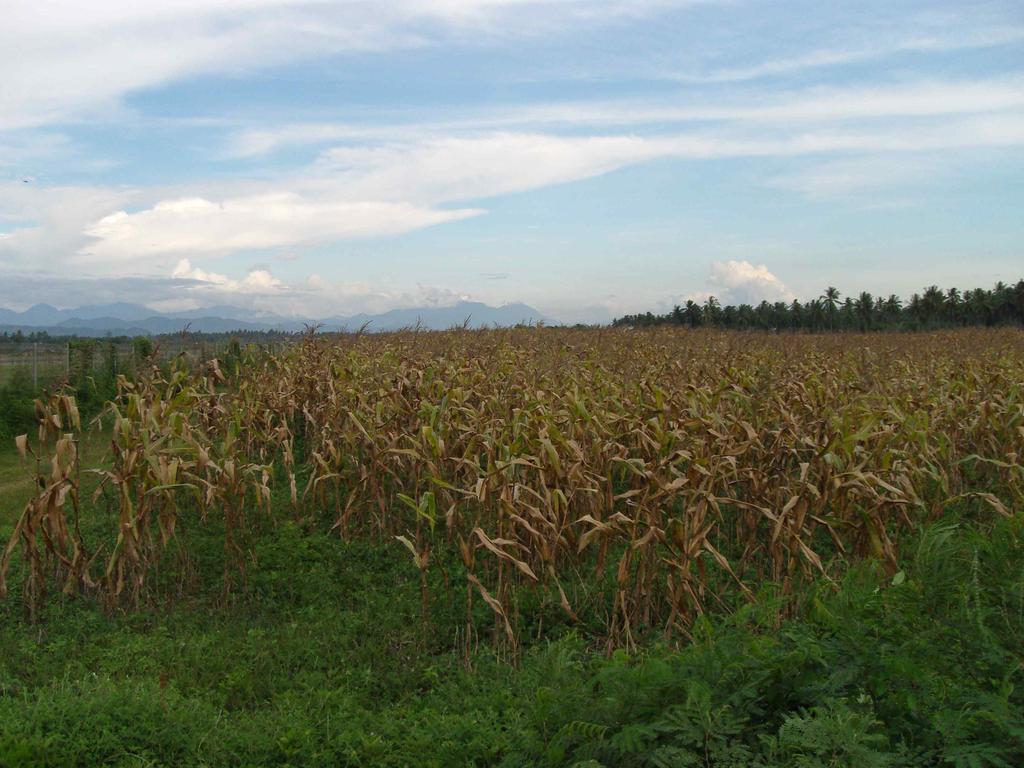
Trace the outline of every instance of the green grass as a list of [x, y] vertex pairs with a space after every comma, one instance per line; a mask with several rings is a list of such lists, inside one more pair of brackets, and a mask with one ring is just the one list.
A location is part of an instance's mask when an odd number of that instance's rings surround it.
[[[1018, 766], [1024, 764], [1024, 554], [1019, 519], [980, 529], [950, 518], [906, 545], [898, 577], [886, 579], [868, 563], [836, 589], [823, 584], [801, 596], [803, 617], [776, 626], [774, 592], [767, 586], [756, 605], [698, 623], [692, 643], [681, 649], [661, 648], [654, 637], [637, 654], [606, 657], [583, 635], [561, 627], [525, 648], [516, 667], [494, 657], [484, 636], [469, 673], [455, 645], [464, 592], [453, 562], [449, 588], [433, 568], [430, 632], [422, 632], [417, 575], [401, 545], [386, 543], [345, 543], [330, 534], [287, 524], [261, 534], [245, 591], [225, 601], [219, 583], [220, 553], [216, 530], [192, 526], [186, 535], [200, 582], [178, 599], [173, 572], [165, 574], [151, 605], [136, 613], [109, 615], [85, 600], [52, 599], [39, 623], [29, 625], [16, 598], [0, 605], [0, 766], [304, 765], [397, 766], [850, 766]], [[21, 504], [17, 460], [0, 453], [3, 519]]]
[[[25, 505], [30, 498], [33, 488], [34, 461], [30, 456], [26, 463], [13, 448], [13, 439], [4, 439], [0, 445], [0, 541], [5, 542]], [[91, 467], [99, 465], [107, 446], [106, 439], [94, 431], [82, 433], [80, 444], [84, 465]]]
[[17, 517], [27, 501], [32, 491], [32, 480], [19, 456], [16, 452], [6, 448], [0, 451], [0, 540], [5, 541], [10, 534]]
[[[67, 370], [65, 360], [61, 357], [40, 359], [36, 365], [36, 379], [41, 387], [64, 378]], [[33, 369], [30, 357], [27, 362], [23, 359], [12, 361], [0, 360], [0, 386], [6, 385], [20, 376], [31, 378]]]

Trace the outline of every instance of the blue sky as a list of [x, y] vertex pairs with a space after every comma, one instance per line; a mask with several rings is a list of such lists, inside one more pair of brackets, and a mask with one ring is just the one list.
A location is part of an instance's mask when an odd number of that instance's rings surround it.
[[40, 300], [63, 306], [114, 300], [139, 301], [164, 311], [227, 303], [293, 315], [321, 316], [476, 299], [495, 304], [521, 300], [560, 320], [599, 320], [714, 294], [725, 302], [816, 297], [825, 286], [907, 295], [928, 284], [980, 287], [1024, 277], [1024, 6], [1019, 2], [813, 2], [624, 0], [423, 0], [320, 2], [276, 0], [155, 0], [145, 3], [15, 2], [0, 35], [0, 305], [18, 309]]

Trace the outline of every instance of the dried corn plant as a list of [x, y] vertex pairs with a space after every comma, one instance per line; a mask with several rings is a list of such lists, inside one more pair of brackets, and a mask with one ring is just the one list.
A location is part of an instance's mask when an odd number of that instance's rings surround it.
[[[603, 616], [609, 645], [628, 645], [654, 627], [684, 639], [694, 619], [709, 610], [728, 610], [770, 580], [786, 595], [811, 579], [836, 579], [851, 562], [870, 556], [894, 572], [900, 538], [959, 503], [970, 514], [1012, 515], [1024, 502], [1024, 340], [1018, 331], [970, 331], [912, 335], [783, 336], [662, 329], [642, 332], [528, 329], [464, 331], [304, 337], [278, 357], [253, 352], [226, 374], [216, 362], [151, 372], [122, 386], [104, 421], [111, 433], [112, 465], [101, 472], [104, 488], [116, 489], [120, 522], [99, 575], [58, 521], [37, 511], [55, 503], [42, 485], [6, 553], [3, 572], [18, 543], [28, 567], [25, 595], [41, 595], [47, 580], [101, 590], [107, 600], [135, 602], [175, 536], [182, 508], [196, 507], [201, 521], [217, 520], [224, 528], [225, 590], [243, 578], [260, 525], [282, 515], [331, 528], [344, 538], [370, 537], [407, 550], [419, 575], [424, 623], [430, 621], [429, 575], [440, 551], [454, 552], [464, 570], [465, 632], [468, 645], [487, 606], [495, 640], [514, 650], [521, 639], [523, 595], [545, 616], [552, 611], [571, 622], [586, 614]], [[53, 480], [78, 489], [60, 470]], [[288, 504], [270, 504], [277, 487]], [[67, 448], [54, 466], [68, 467]]]
[[76, 431], [81, 428], [81, 421], [74, 399], [66, 395], [55, 395], [34, 402], [38, 426], [37, 440], [33, 443], [27, 434], [15, 439], [21, 459], [33, 466], [35, 494], [28, 502], [16, 523], [10, 540], [0, 559], [0, 598], [6, 597], [8, 590], [7, 578], [12, 556], [19, 545], [25, 565], [25, 575], [22, 588], [26, 603], [33, 614], [41, 603], [50, 585], [69, 595], [94, 585], [89, 574], [90, 558], [84, 545], [79, 527], [80, 502], [79, 495], [79, 449]]

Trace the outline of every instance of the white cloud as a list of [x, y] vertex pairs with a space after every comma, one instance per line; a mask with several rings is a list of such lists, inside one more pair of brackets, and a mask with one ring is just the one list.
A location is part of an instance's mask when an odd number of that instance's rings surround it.
[[757, 304], [763, 301], [792, 301], [796, 296], [764, 264], [756, 265], [746, 260], [729, 260], [712, 262], [704, 298], [714, 295], [722, 305]]
[[305, 124], [287, 124], [271, 128], [262, 127], [245, 129], [238, 132], [230, 138], [226, 151], [227, 156], [231, 158], [241, 158], [258, 156], [272, 152], [283, 147], [310, 145], [341, 141], [376, 139], [401, 131], [408, 132], [408, 128], [398, 129], [375, 125], [362, 126], [343, 124], [319, 123], [307, 123]]
[[238, 250], [263, 249], [343, 239], [397, 234], [432, 225], [466, 218], [477, 213], [474, 209], [434, 210], [402, 202], [346, 201], [306, 197], [290, 192], [274, 192], [228, 199], [218, 202], [198, 197], [162, 201], [147, 209], [132, 214], [122, 210], [104, 217], [84, 231], [93, 241], [79, 251], [80, 260], [94, 262], [119, 262], [144, 260], [153, 256], [181, 253], [227, 253]]
[[722, 123], [732, 132], [802, 127], [808, 128], [838, 123], [1001, 113], [1024, 110], [1024, 77], [1016, 75], [963, 80], [918, 79], [896, 83], [824, 88], [820, 87], [775, 93], [768, 97], [743, 94], [741, 98], [716, 98], [680, 104], [627, 101], [532, 104], [493, 108], [485, 112], [469, 112], [445, 121], [374, 124], [329, 123], [295, 123], [241, 130], [231, 137], [226, 150], [229, 157], [254, 157], [288, 147], [347, 142], [357, 145], [339, 151], [340, 155], [363, 152], [366, 144], [403, 146], [413, 142], [431, 142], [440, 147], [447, 141], [490, 132], [539, 133], [588, 126], [628, 126], [654, 128], [678, 124]]
[[248, 292], [254, 292], [271, 293], [275, 292], [283, 287], [283, 283], [272, 275], [266, 270], [254, 270], [249, 272], [244, 280], [240, 284], [242, 290]]
[[[797, 73], [808, 70], [881, 59], [904, 53], [928, 53], [990, 48], [1024, 42], [1024, 27], [1018, 25], [964, 30], [960, 19], [944, 19], [946, 29], [928, 29], [916, 34], [894, 36], [881, 32], [883, 39], [861, 45], [820, 49], [798, 55], [762, 61], [752, 65], [730, 67], [699, 73], [670, 73], [668, 77], [682, 82], [703, 83], [729, 83]], [[948, 26], [961, 27], [951, 34], [948, 30]]]
[[[901, 190], [911, 186], [942, 180], [962, 168], [966, 161], [961, 157], [937, 156], [928, 153], [902, 154], [883, 153], [878, 155], [852, 157], [815, 163], [783, 173], [769, 180], [768, 184], [777, 188], [797, 192], [811, 199], [825, 199], [849, 197], [868, 192]], [[975, 168], [980, 163], [973, 157]]]
[[840, 121], [879, 118], [914, 117], [982, 113], [1021, 108], [1024, 104], [1024, 78], [1015, 76], [976, 80], [954, 81], [921, 80], [897, 85], [848, 87], [810, 90], [799, 98], [786, 100], [736, 113], [740, 119], [769, 122], [818, 121]]
[[178, 262], [171, 275], [174, 278], [194, 280], [204, 283], [211, 283], [217, 285], [227, 285], [231, 280], [225, 275], [208, 272], [192, 265], [190, 259], [184, 258]]
[[[240, 187], [222, 197], [184, 196], [165, 198], [133, 213], [123, 209], [97, 218], [83, 228], [89, 240], [78, 248], [78, 262], [110, 266], [129, 263], [160, 265], [159, 257], [194, 254], [215, 255], [247, 250], [283, 248], [348, 239], [394, 235], [478, 215], [480, 208], [438, 209], [440, 204], [457, 204], [590, 178], [621, 168], [657, 159], [690, 159], [818, 156], [892, 152], [914, 154], [952, 148], [1018, 146], [1024, 143], [1024, 113], [1012, 111], [943, 120], [909, 133], [903, 125], [854, 130], [841, 128], [795, 131], [738, 130], [646, 136], [625, 135], [577, 136], [508, 132], [332, 149], [297, 175], [250, 185], [247, 192]], [[806, 191], [809, 182], [790, 181], [787, 188]]]
[[326, 153], [316, 165], [318, 174], [351, 195], [365, 199], [402, 199], [427, 202], [439, 202], [476, 199], [512, 193], [592, 177], [663, 153], [656, 144], [644, 139], [627, 136], [563, 137], [542, 134], [499, 133], [467, 138], [429, 139], [423, 142], [367, 147], [335, 149]]
[[211, 291], [226, 293], [261, 294], [266, 295], [279, 293], [286, 288], [283, 282], [264, 269], [251, 270], [242, 281], [234, 280], [225, 275], [206, 271], [198, 267], [194, 267], [188, 258], [183, 258], [177, 264], [171, 274], [172, 279], [190, 281], [195, 284], [188, 286], [190, 291]]
[[219, 287], [231, 291], [237, 290], [238, 284], [225, 275], [211, 272], [193, 266], [189, 259], [182, 258], [171, 273], [171, 278], [196, 281], [198, 283]]
[[297, 283], [286, 283], [264, 271], [252, 271], [243, 280], [237, 281], [184, 264], [179, 273], [213, 278], [202, 281], [194, 281], [175, 290], [204, 297], [203, 304], [222, 303], [294, 317], [316, 318], [363, 313], [380, 313], [394, 308], [451, 306], [459, 301], [473, 298], [469, 293], [438, 286], [419, 284], [407, 289], [374, 285], [364, 281], [330, 281], [314, 273]]
[[130, 190], [89, 186], [44, 186], [38, 183], [26, 184], [19, 181], [0, 183], [0, 223], [7, 222], [9, 236], [0, 243], [0, 265], [29, 267], [44, 263], [62, 262], [82, 244], [84, 229], [105, 215], [130, 201], [133, 194]]
[[481, 36], [508, 37], [539, 34], [573, 25], [603, 23], [615, 18], [657, 11], [663, 6], [685, 4], [649, 1], [611, 3], [595, 0], [400, 0], [384, 3], [367, 0], [327, 3], [309, 0], [168, 0], [81, 2], [74, 0], [40, 0], [5, 6], [0, 35], [0, 71], [4, 72], [4, 86], [0, 94], [0, 130], [57, 122], [82, 117], [110, 116], [126, 94], [203, 73], [235, 73], [324, 55], [417, 47], [461, 38], [471, 43]]
[[178, 312], [216, 305], [226, 305], [240, 309], [239, 315], [271, 313], [304, 318], [324, 318], [334, 315], [383, 312], [398, 307], [449, 306], [472, 295], [466, 292], [438, 286], [418, 284], [402, 288], [359, 281], [331, 281], [314, 274], [291, 284], [263, 270], [253, 270], [239, 279], [203, 268], [182, 258], [168, 275], [95, 278], [55, 272], [21, 271], [5, 272], [0, 283], [0, 308], [23, 309], [36, 302], [46, 302], [58, 307], [73, 307], [128, 300], [144, 305], [158, 312]]
[[311, 170], [310, 189], [323, 189], [355, 199], [405, 200], [423, 204], [475, 200], [589, 178], [631, 165], [657, 159], [674, 158], [691, 160], [744, 157], [780, 157], [894, 151], [913, 153], [964, 147], [998, 147], [1024, 144], [1024, 113], [1011, 112], [945, 120], [910, 132], [902, 125], [865, 129], [828, 128], [788, 131], [736, 130], [652, 135], [561, 136], [538, 133], [496, 133], [464, 137], [335, 149], [324, 153]]
[[[0, 32], [0, 70], [6, 74], [0, 97], [0, 131], [84, 118], [108, 118], [122, 111], [124, 96], [186, 78], [210, 74], [236, 74], [319, 57], [458, 43], [468, 45], [577, 31], [625, 19], [649, 16], [698, 3], [693, 0], [411, 0], [324, 2], [316, 0], [108, 0], [85, 4], [68, 0], [42, 0], [14, 4], [6, 9]], [[674, 79], [702, 82], [735, 82], [818, 67], [873, 59], [907, 51], [954, 51], [1020, 43], [1024, 29], [1019, 23], [974, 13], [925, 21], [903, 18], [910, 30], [872, 29], [856, 33], [867, 41], [826, 48], [748, 65], [726, 67], [693, 74], [673, 74]], [[265, 152], [265, 139], [255, 130], [234, 148], [241, 154]], [[342, 138], [335, 129], [326, 138]]]

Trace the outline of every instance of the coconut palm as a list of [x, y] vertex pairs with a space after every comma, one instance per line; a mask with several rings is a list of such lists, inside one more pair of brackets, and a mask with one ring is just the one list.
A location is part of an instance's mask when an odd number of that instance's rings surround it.
[[855, 310], [860, 322], [861, 331], [865, 331], [871, 329], [874, 310], [874, 300], [871, 294], [867, 292], [862, 292], [859, 296], [855, 303]]
[[820, 298], [825, 302], [825, 310], [829, 319], [829, 329], [834, 331], [834, 321], [840, 297], [840, 292], [834, 287], [828, 286]]

